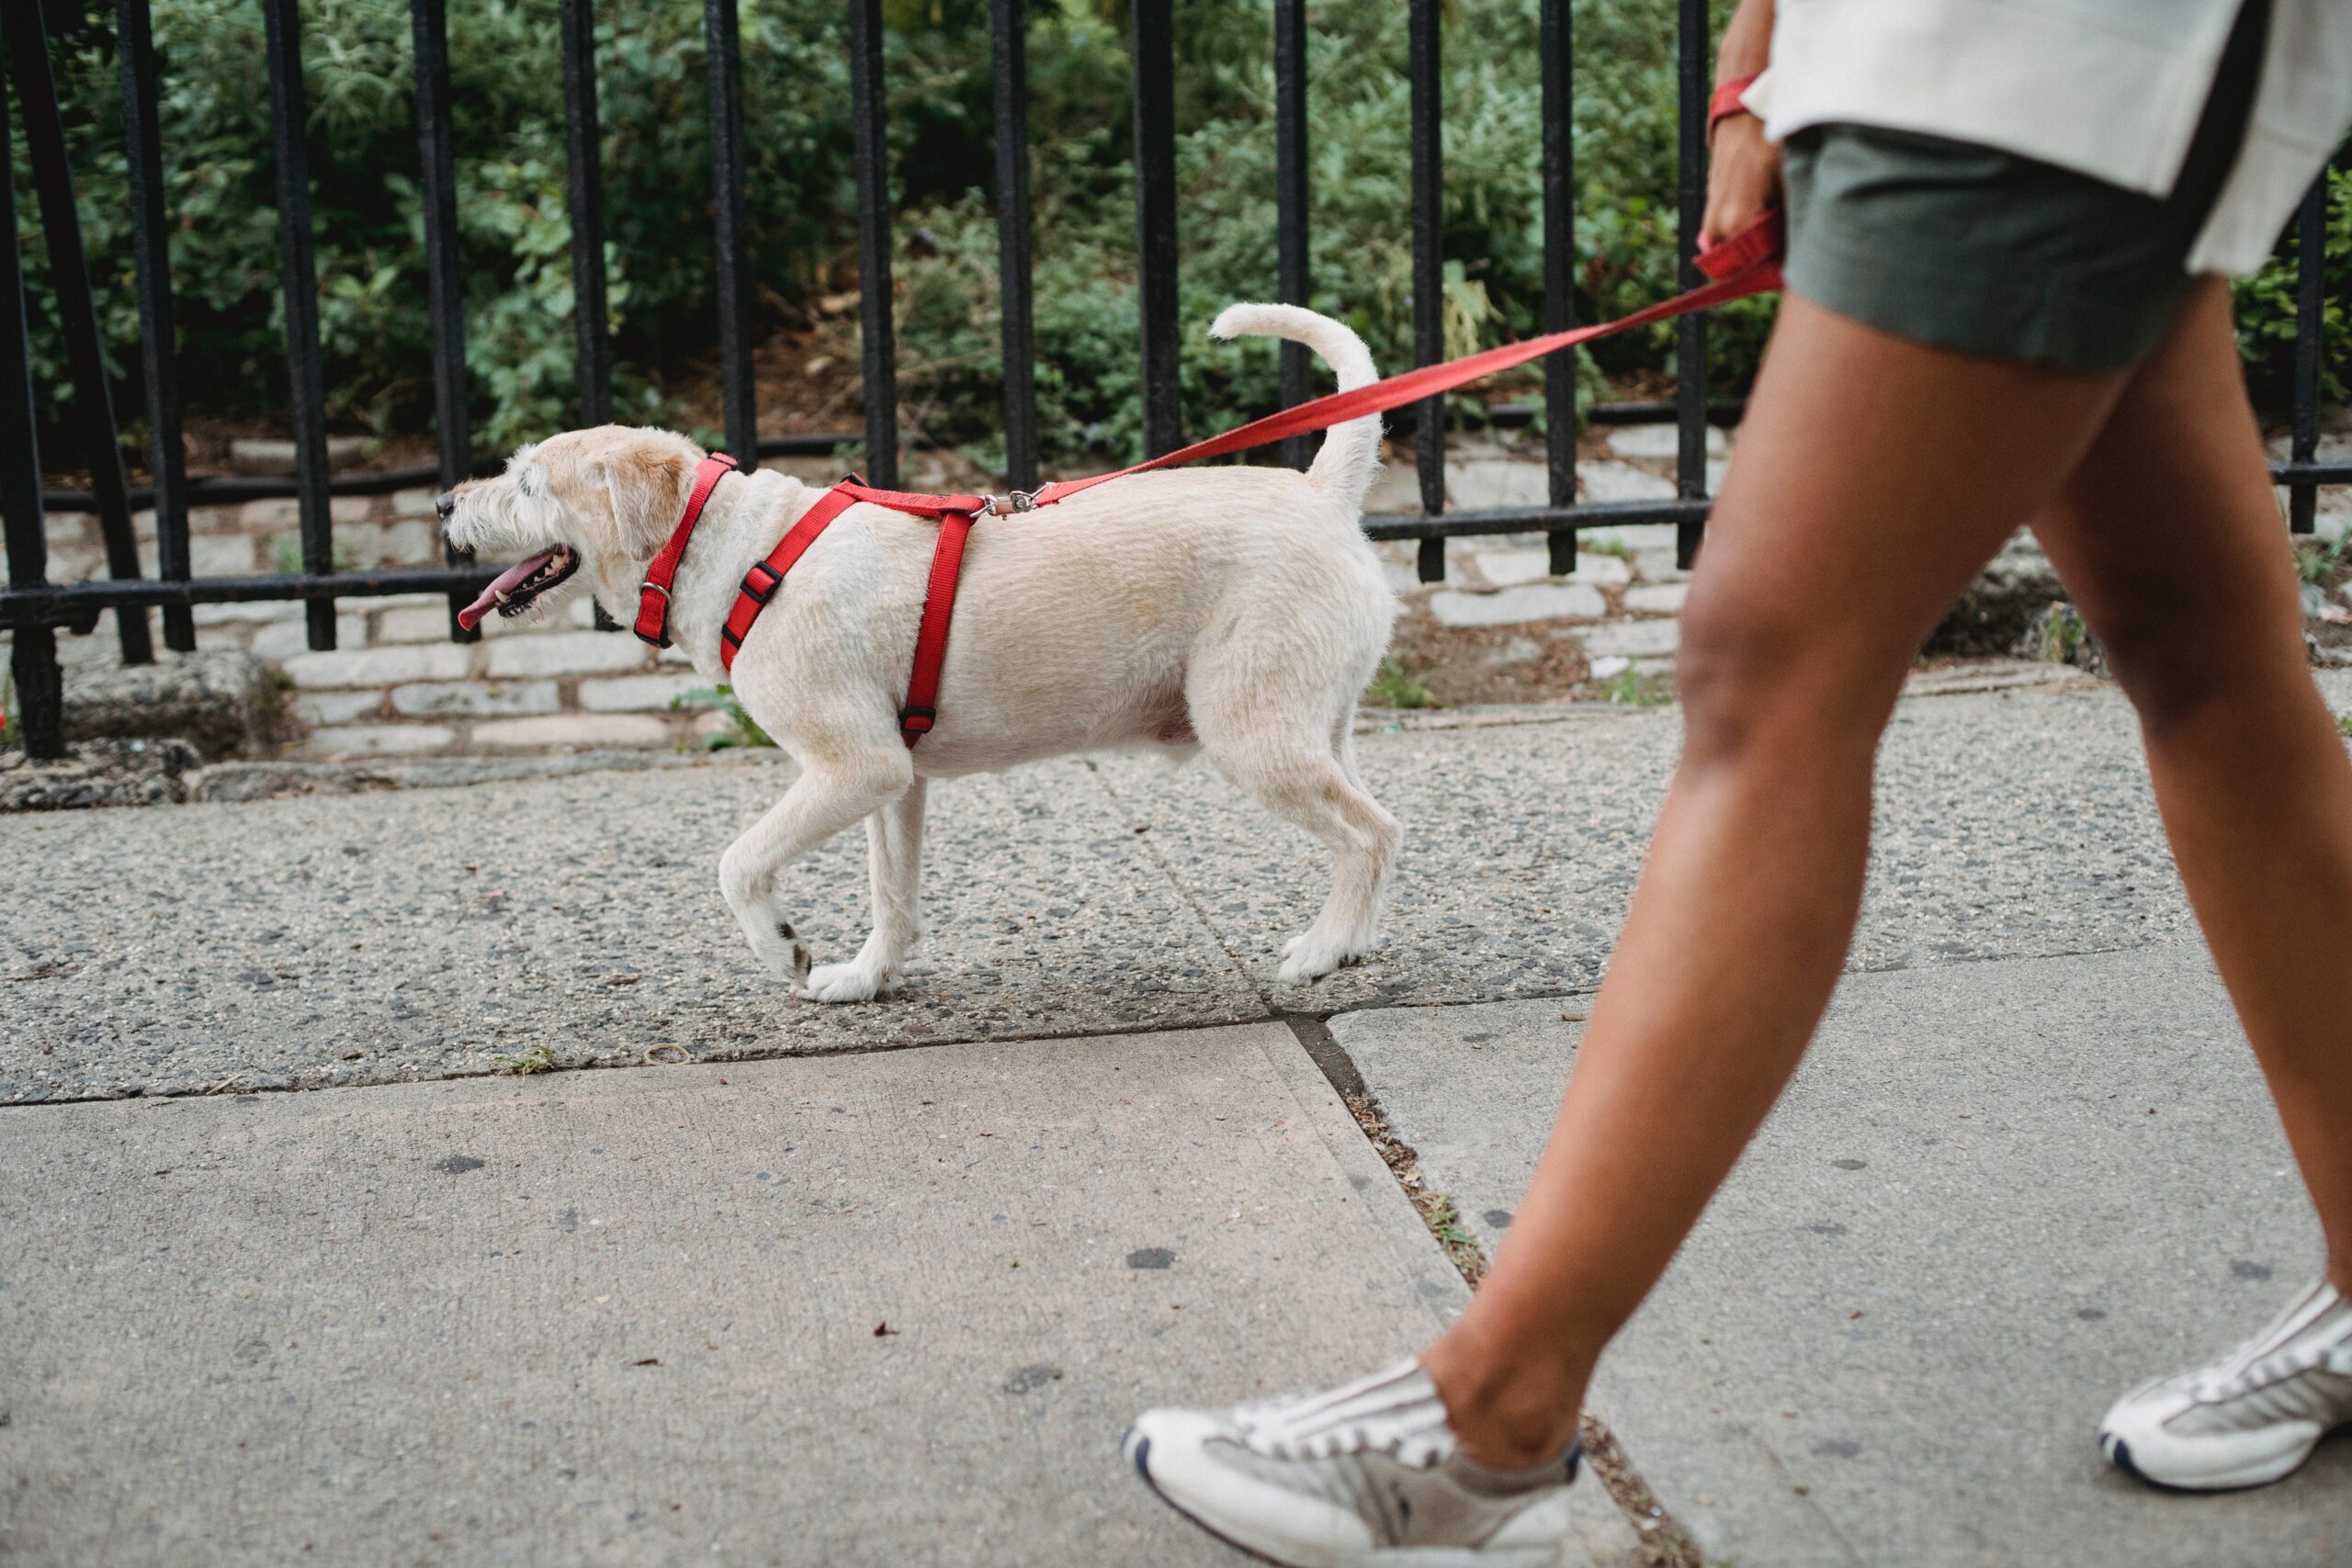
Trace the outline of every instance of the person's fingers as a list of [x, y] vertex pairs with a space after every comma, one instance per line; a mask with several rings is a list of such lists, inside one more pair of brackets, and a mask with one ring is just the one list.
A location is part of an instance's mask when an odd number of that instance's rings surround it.
[[1763, 137], [1761, 124], [1750, 116], [1736, 116], [1720, 122], [1712, 153], [1707, 198], [1702, 228], [1702, 243], [1714, 244], [1749, 225], [1780, 199], [1781, 151]]

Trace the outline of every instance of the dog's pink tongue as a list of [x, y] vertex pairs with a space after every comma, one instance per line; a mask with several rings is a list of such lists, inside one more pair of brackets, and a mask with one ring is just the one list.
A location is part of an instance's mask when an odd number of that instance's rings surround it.
[[467, 630], [473, 630], [503, 600], [515, 587], [554, 558], [561, 547], [553, 547], [509, 568], [500, 574], [474, 602], [458, 614], [458, 624]]

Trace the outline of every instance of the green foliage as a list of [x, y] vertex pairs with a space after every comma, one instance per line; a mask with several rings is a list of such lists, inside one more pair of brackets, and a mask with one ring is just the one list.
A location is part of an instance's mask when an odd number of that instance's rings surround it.
[[1674, 700], [1669, 682], [1664, 677], [1645, 677], [1634, 669], [1627, 668], [1603, 682], [1601, 688], [1604, 699], [1611, 705], [1647, 707], [1670, 705]]
[[[571, 253], [556, 0], [473, 0], [449, 8], [459, 225], [475, 434], [492, 448], [547, 434], [574, 413]], [[430, 427], [431, 382], [408, 0], [302, 0], [307, 127], [330, 414], [337, 427], [382, 434]], [[1136, 308], [1125, 0], [1037, 0], [1029, 41], [1040, 423], [1049, 460], [1061, 467], [1137, 457]], [[922, 433], [1001, 450], [990, 55], [986, 0], [888, 0], [886, 53], [903, 418]], [[187, 404], [207, 416], [270, 416], [288, 398], [261, 13], [251, 0], [175, 0], [156, 8], [167, 205]], [[620, 417], [698, 429], [680, 389], [707, 380], [716, 352], [702, 8], [684, 0], [605, 0], [595, 7], [609, 300]], [[1176, 15], [1183, 379], [1187, 428], [1198, 434], [1273, 407], [1279, 380], [1273, 344], [1208, 344], [1202, 330], [1225, 303], [1276, 292], [1271, 21], [1267, 0], [1183, 0]], [[854, 184], [842, 8], [828, 0], [741, 0], [754, 335], [768, 342], [811, 327], [822, 299], [854, 288]], [[1534, 332], [1542, 310], [1539, 0], [1447, 0], [1444, 51], [1445, 333], [1452, 353]], [[1363, 332], [1385, 369], [1410, 363], [1410, 155], [1405, 6], [1322, 1], [1309, 15], [1314, 303]], [[1573, 0], [1576, 310], [1582, 321], [1615, 314], [1670, 293], [1675, 280], [1675, 8], [1669, 0]], [[83, 0], [87, 19], [54, 48], [92, 269], [125, 413], [136, 409], [137, 323], [110, 6]], [[71, 400], [21, 131], [11, 138], [49, 448], [68, 461]], [[2291, 345], [2291, 271], [2276, 263], [2238, 291], [2258, 386], [2276, 388]], [[2352, 283], [2352, 174], [2344, 174], [2330, 219], [2329, 395], [2344, 399]], [[1717, 388], [1732, 391], [1751, 372], [1770, 306], [1748, 300], [1718, 312], [1711, 335]], [[1670, 327], [1597, 344], [1579, 378], [1670, 369]], [[1480, 395], [1534, 388], [1533, 367]]]
[[2352, 548], [2352, 533], [2329, 540], [2307, 539], [2295, 541], [2295, 552], [2299, 579], [2304, 585], [2324, 589], [2332, 588], [2344, 579], [2347, 566], [2346, 550]]
[[714, 707], [727, 717], [729, 728], [702, 738], [703, 750], [715, 751], [728, 749], [773, 747], [775, 743], [745, 711], [729, 685], [695, 688], [673, 698], [669, 705], [672, 712], [683, 711], [688, 707]]
[[1364, 702], [1378, 707], [1403, 709], [1421, 709], [1439, 705], [1428, 687], [1392, 657], [1384, 659], [1363, 695]]
[[2041, 662], [2063, 664], [2075, 663], [2091, 636], [2087, 622], [2071, 604], [2056, 601], [2037, 619], [2039, 634], [2039, 656]]
[[495, 1074], [513, 1076], [529, 1076], [552, 1070], [556, 1065], [551, 1048], [544, 1043], [531, 1044], [514, 1055], [503, 1055], [494, 1057], [492, 1066]]

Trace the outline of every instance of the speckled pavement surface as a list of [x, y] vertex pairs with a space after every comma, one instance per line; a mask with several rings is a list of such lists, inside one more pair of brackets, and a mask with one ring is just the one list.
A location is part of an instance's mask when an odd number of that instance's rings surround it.
[[[2082, 956], [1996, 960], [1848, 976], [1793, 1083], [1654, 1292], [1604, 1359], [1592, 1391], [1634, 1464], [1704, 1549], [1704, 1560], [1790, 1568], [2336, 1568], [2352, 1561], [2352, 1431], [2324, 1442], [2304, 1472], [2275, 1487], [2214, 1497], [2159, 1495], [2116, 1472], [2093, 1438], [2108, 1404], [2147, 1379], [2203, 1364], [2256, 1332], [2319, 1271], [2322, 1240], [2258, 1071], [2200, 943], [2183, 942]], [[1485, 1247], [1502, 1249], [1583, 1034], [1555, 1002], [1523, 1001], [1340, 1015], [1329, 1024], [1434, 1189], [1450, 1194]]]
[[[1583, 708], [1360, 738], [1363, 772], [1408, 831], [1383, 948], [1364, 964], [1309, 987], [1276, 987], [1279, 942], [1312, 918], [1329, 876], [1322, 852], [1198, 762], [1178, 770], [1145, 755], [1069, 761], [935, 787], [924, 886], [928, 934], [901, 999], [846, 1009], [796, 1003], [754, 966], [715, 888], [718, 853], [781, 790], [782, 772], [763, 766], [588, 774], [452, 789], [0, 818], [0, 1103], [189, 1090], [352, 1084], [488, 1071], [497, 1057], [544, 1043], [559, 1065], [638, 1062], [664, 1043], [700, 1059], [1211, 1024], [1306, 1011], [1560, 994], [1598, 982], [1679, 740], [1674, 712]], [[1921, 697], [1902, 704], [1882, 755], [1878, 848], [1854, 967], [2109, 950], [2186, 935], [2190, 920], [2161, 841], [2129, 709], [2113, 689], [2086, 684]], [[848, 955], [864, 933], [863, 840], [853, 833], [804, 862], [791, 886], [821, 961]]]
[[[1046, 1563], [1231, 1568], [1243, 1561], [1175, 1517], [1132, 1478], [1117, 1445], [1126, 1421], [1148, 1404], [1326, 1384], [1411, 1352], [1461, 1304], [1464, 1288], [1288, 1029], [1258, 1026], [737, 1065], [0, 1110], [0, 1559], [17, 1568], [237, 1568], [532, 1565], [547, 1568], [1024, 1568]], [[1599, 1487], [1576, 1496], [1577, 1561], [1629, 1568], [1633, 1533]]]
[[[1365, 1021], [1406, 1034], [1589, 987], [1599, 978], [1679, 740], [1674, 712], [1584, 709], [1426, 716], [1359, 741], [1364, 775], [1408, 829], [1385, 946], [1367, 964], [1310, 987], [1275, 987], [1278, 942], [1312, 916], [1329, 874], [1319, 853], [1199, 764], [1074, 760], [935, 789], [925, 890], [930, 937], [902, 1000], [842, 1010], [793, 1002], [754, 968], [714, 887], [719, 850], [781, 791], [785, 769], [761, 761], [267, 801], [0, 818], [0, 1223], [37, 1245], [0, 1262], [0, 1391], [28, 1389], [0, 1429], [0, 1538], [47, 1561], [277, 1561], [383, 1562], [1217, 1562], [1105, 1465], [1100, 1493], [1070, 1461], [1144, 1399], [1231, 1397], [1351, 1371], [1420, 1337], [1460, 1292], [1374, 1157], [1276, 1014], [1317, 1011], [1374, 1066]], [[2112, 689], [2077, 682], [1906, 699], [1883, 751], [1879, 848], [1854, 964], [1871, 984], [1988, 975], [2060, 954], [2178, 951], [2191, 926], [2161, 843], [2127, 708]], [[826, 959], [863, 937], [863, 842], [851, 835], [810, 857], [793, 880], [799, 922]], [[1192, 1347], [1125, 1299], [1162, 1249], [1198, 1263], [1210, 1339]], [[540, 1045], [558, 1066], [639, 1064], [659, 1044], [705, 1066], [443, 1084]], [[1014, 1257], [978, 1229], [1034, 1209], [1017, 1256], [1048, 1288], [1005, 1296]], [[1622, 1520], [1589, 1506], [1579, 1525], [1593, 1562], [1627, 1561]], [[728, 1355], [702, 1299], [747, 1313], [754, 1354]], [[1667, 1505], [1705, 1520], [1718, 1497], [1662, 1469]], [[970, 1381], [956, 1443], [918, 1418]], [[1457, 1114], [1496, 1086], [1466, 1073], [1442, 1086]], [[866, 1354], [902, 1358], [846, 1383], [828, 1380]]]

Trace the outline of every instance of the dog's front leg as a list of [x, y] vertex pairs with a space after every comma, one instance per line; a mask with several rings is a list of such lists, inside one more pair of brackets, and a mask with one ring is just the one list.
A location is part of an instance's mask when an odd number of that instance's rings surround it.
[[770, 972], [796, 987], [810, 972], [809, 952], [783, 908], [776, 885], [785, 867], [906, 791], [911, 779], [911, 762], [901, 750], [810, 766], [765, 815], [726, 851], [720, 864], [721, 891], [758, 958]]
[[900, 964], [920, 936], [918, 898], [926, 781], [918, 775], [900, 795], [866, 818], [874, 917], [873, 930], [856, 958], [847, 963], [816, 967], [795, 992], [806, 999], [828, 1002], [865, 1001], [888, 993], [900, 978]]

